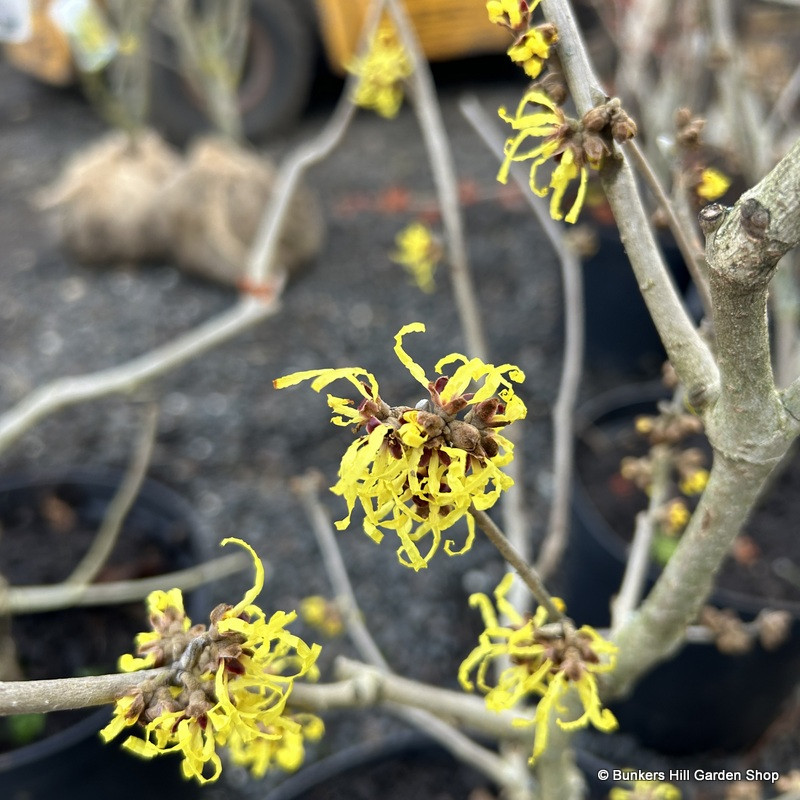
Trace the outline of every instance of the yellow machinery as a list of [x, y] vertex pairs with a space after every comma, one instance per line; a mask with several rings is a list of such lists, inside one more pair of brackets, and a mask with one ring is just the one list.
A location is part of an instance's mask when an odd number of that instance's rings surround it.
[[[406, 9], [414, 26], [426, 57], [432, 61], [441, 61], [501, 51], [509, 47], [509, 32], [489, 22], [484, 0], [406, 0]], [[316, 0], [320, 32], [327, 58], [333, 70], [342, 73], [354, 53], [370, 0]]]
[[[332, 70], [341, 75], [353, 56], [370, 0], [252, 0], [249, 46], [239, 97], [245, 134], [252, 139], [268, 135], [294, 121], [305, 105], [313, 78], [318, 41]], [[488, 21], [484, 0], [406, 0], [406, 7], [428, 60], [441, 61], [505, 50], [509, 44], [508, 32]], [[67, 85], [76, 82], [77, 74], [67, 38], [48, 13], [55, 0], [32, 0], [32, 35], [24, 42], [4, 45], [6, 59], [15, 67], [53, 85]], [[184, 140], [208, 125], [196, 96], [188, 89], [174, 63], [174, 54], [164, 50], [164, 37], [159, 40], [162, 51], [153, 63], [151, 89], [151, 114], [154, 124], [176, 141]]]

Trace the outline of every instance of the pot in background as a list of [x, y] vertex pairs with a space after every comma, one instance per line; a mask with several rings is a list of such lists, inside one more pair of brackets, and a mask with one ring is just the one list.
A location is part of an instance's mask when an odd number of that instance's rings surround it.
[[[642, 745], [667, 754], [682, 755], [714, 750], [737, 751], [753, 746], [780, 714], [800, 678], [800, 601], [770, 600], [720, 587], [715, 590], [707, 603], [722, 608], [731, 608], [747, 622], [763, 608], [789, 611], [793, 620], [787, 641], [769, 652], [757, 641], [750, 652], [740, 655], [725, 655], [709, 644], [687, 644], [673, 659], [660, 665], [642, 679], [627, 701], [612, 706], [622, 730], [636, 735]], [[623, 577], [629, 544], [610, 526], [588, 494], [581, 475], [579, 447], [574, 486], [570, 548], [565, 561], [565, 598], [569, 613], [578, 623], [604, 627], [610, 623], [609, 605]], [[583, 407], [578, 415], [578, 440], [599, 429], [603, 440], [625, 430], [631, 430], [635, 416], [654, 413], [656, 402], [666, 396], [662, 385], [624, 387], [605, 394]], [[648, 588], [653, 584], [660, 570], [654, 564], [648, 574]]]
[[[138, 800], [151, 794], [179, 799], [198, 797], [197, 786], [182, 779], [179, 758], [142, 760], [120, 749], [119, 741], [104, 745], [97, 733], [110, 719], [111, 709], [106, 707], [78, 712], [57, 712], [76, 719], [61, 730], [32, 743], [0, 753], [0, 783], [4, 800], [109, 800]], [[52, 546], [60, 552], [51, 564], [57, 568], [64, 539], [98, 529], [122, 478], [121, 473], [81, 468], [56, 474], [0, 478], [0, 524], [5, 532], [0, 545], [10, 547], [10, 539], [20, 530], [34, 530], [43, 537], [58, 537]], [[188, 503], [162, 484], [146, 479], [121, 529], [119, 543], [141, 556], [139, 563], [145, 573], [156, 574], [189, 567], [205, 559], [207, 547], [199, 521]], [[97, 637], [101, 651], [109, 631], [98, 629], [107, 613], [114, 629], [126, 624], [116, 655], [131, 651], [134, 634], [147, 628], [144, 606], [142, 602], [118, 609], [76, 609], [15, 617], [14, 625], [41, 632], [81, 629], [80, 635], [65, 639], [63, 646], [45, 647], [45, 654], [54, 650], [50, 674], [41, 674], [42, 666], [33, 665], [37, 677], [57, 677], [78, 671], [82, 638]], [[190, 616], [202, 619], [208, 612], [208, 592], [202, 589], [187, 593], [186, 602]], [[114, 564], [113, 554], [106, 570], [107, 578], [147, 576], [125, 574], [131, 562]], [[23, 581], [40, 583], [63, 579], [74, 565], [60, 565], [62, 577], [31, 580], [30, 571]], [[19, 555], [25, 569], [40, 556], [33, 547]], [[19, 651], [20, 661], [37, 661], [42, 653]], [[13, 586], [18, 581], [12, 571], [7, 575]], [[101, 664], [103, 669], [115, 669], [114, 662]], [[163, 558], [163, 569], [150, 573]]]
[[[597, 251], [583, 259], [582, 266], [584, 289], [585, 358], [588, 365], [600, 371], [612, 371], [644, 378], [658, 376], [666, 354], [646, 306], [615, 223], [594, 220], [590, 225], [596, 239]], [[690, 276], [679, 250], [669, 235], [663, 232], [658, 238], [670, 273], [680, 293], [685, 293], [690, 285]]]

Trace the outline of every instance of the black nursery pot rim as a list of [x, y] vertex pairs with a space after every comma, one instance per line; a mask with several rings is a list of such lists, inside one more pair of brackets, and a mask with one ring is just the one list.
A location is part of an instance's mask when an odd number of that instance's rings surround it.
[[[43, 739], [0, 754], [0, 775], [7, 772], [53, 756], [65, 751], [96, 733], [106, 724], [111, 714], [110, 706], [103, 706], [68, 727]], [[26, 488], [33, 488], [51, 485], [84, 485], [115, 493], [125, 473], [118, 469], [82, 466], [51, 469], [41, 472], [0, 475], [0, 494]], [[203, 525], [189, 502], [163, 483], [145, 477], [133, 505], [144, 502], [153, 507], [159, 507], [169, 512], [169, 516], [182, 520], [185, 524], [191, 548], [198, 563], [208, 557], [207, 537], [203, 536]]]
[[[579, 440], [588, 428], [614, 412], [639, 405], [655, 405], [658, 401], [669, 398], [669, 391], [658, 381], [641, 384], [627, 384], [600, 394], [580, 406], [576, 412], [575, 440]], [[574, 470], [572, 508], [585, 527], [601, 546], [624, 564], [627, 560], [629, 546], [609, 524], [592, 501], [577, 469]], [[755, 614], [764, 609], [788, 611], [795, 619], [800, 619], [800, 601], [785, 600], [760, 597], [729, 589], [715, 587], [707, 601], [721, 607], [728, 607], [747, 614]], [[662, 570], [651, 563], [648, 569], [648, 577], [655, 582]]]

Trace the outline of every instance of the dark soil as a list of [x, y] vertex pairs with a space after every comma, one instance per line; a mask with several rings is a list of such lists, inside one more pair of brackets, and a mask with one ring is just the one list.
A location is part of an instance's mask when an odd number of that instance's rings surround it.
[[[747, 557], [739, 560], [730, 555], [725, 561], [716, 580], [717, 588], [754, 598], [767, 606], [771, 603], [786, 604], [800, 615], [800, 584], [794, 584], [778, 575], [773, 565], [780, 559], [788, 559], [792, 564], [800, 565], [800, 539], [796, 534], [796, 522], [800, 509], [796, 488], [800, 483], [800, 455], [795, 454], [786, 464], [745, 526]], [[655, 404], [649, 411], [637, 404], [633, 413], [615, 412], [611, 420], [597, 420], [579, 440], [576, 452], [576, 471], [581, 487], [613, 532], [626, 544], [631, 541], [636, 513], [646, 508], [647, 496], [620, 473], [620, 463], [625, 456], [641, 457], [648, 453], [647, 440], [633, 430], [634, 417], [644, 413], [655, 413]], [[698, 447], [706, 453], [706, 466], [711, 467], [710, 447], [705, 437], [695, 437], [685, 442], [685, 447]]]

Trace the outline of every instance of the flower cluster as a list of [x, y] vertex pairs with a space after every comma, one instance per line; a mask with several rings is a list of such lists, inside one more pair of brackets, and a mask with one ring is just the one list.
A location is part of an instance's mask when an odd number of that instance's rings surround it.
[[558, 41], [557, 29], [553, 25], [547, 24], [529, 28], [531, 14], [539, 4], [539, 0], [528, 2], [524, 0], [488, 0], [486, 6], [490, 21], [508, 28], [515, 37], [513, 44], [508, 48], [507, 52], [512, 61], [521, 66], [529, 77], [537, 78], [550, 54], [550, 47]]
[[366, 54], [354, 60], [348, 67], [348, 71], [358, 76], [359, 80], [352, 98], [354, 104], [371, 110], [386, 118], [395, 118], [400, 108], [404, 94], [404, 81], [412, 74], [412, 65], [404, 49], [398, 41], [394, 27], [385, 20], [379, 27]]
[[[447, 539], [443, 549], [452, 556], [470, 549], [474, 536], [474, 521], [468, 509], [488, 510], [513, 482], [501, 469], [513, 459], [513, 445], [500, 432], [507, 424], [525, 417], [527, 409], [511, 385], [525, 380], [522, 371], [510, 364], [496, 366], [455, 353], [445, 356], [436, 365], [437, 374], [452, 364], [459, 364], [452, 374], [429, 381], [423, 369], [403, 350], [403, 339], [407, 333], [426, 331], [422, 322], [405, 325], [395, 337], [395, 353], [414, 378], [427, 390], [430, 398], [419, 402], [416, 407], [390, 406], [380, 397], [376, 377], [362, 368], [322, 369], [295, 373], [273, 381], [275, 388], [284, 388], [308, 380], [317, 392], [338, 380], [347, 380], [362, 398], [356, 407], [351, 399], [328, 395], [333, 424], [365, 431], [350, 446], [341, 460], [338, 481], [331, 489], [346, 500], [348, 516], [335, 524], [340, 530], [348, 527], [356, 502], [365, 511], [364, 531], [378, 543], [389, 530], [400, 539], [399, 562], [416, 570], [424, 568], [441, 544], [442, 533], [467, 514], [468, 534], [462, 547]], [[419, 543], [428, 537], [427, 550], [420, 550]]]
[[405, 267], [419, 288], [426, 293], [433, 293], [435, 286], [433, 277], [437, 265], [442, 255], [442, 248], [437, 240], [426, 226], [420, 223], [413, 223], [402, 230], [396, 237], [397, 250], [391, 255], [393, 261]]
[[[599, 168], [606, 156], [610, 155], [613, 140], [620, 143], [633, 137], [636, 132], [636, 125], [621, 107], [618, 99], [613, 99], [590, 110], [580, 121], [567, 118], [558, 104], [539, 88], [534, 86], [525, 93], [512, 117], [503, 106], [498, 113], [517, 132], [505, 142], [504, 159], [497, 177], [501, 183], [506, 183], [512, 162], [530, 161], [529, 185], [532, 191], [543, 198], [551, 192], [550, 213], [553, 219], [575, 223], [585, 198], [589, 167]], [[549, 186], [538, 186], [536, 179], [537, 169], [549, 159], [558, 161], [551, 173]], [[561, 203], [570, 184], [579, 179], [577, 194], [566, 217], [561, 210]], [[539, 140], [532, 148], [522, 147], [531, 139]]]
[[318, 594], [304, 598], [301, 602], [299, 611], [301, 619], [307, 624], [329, 638], [341, 635], [344, 629], [344, 623], [341, 612], [335, 600], [330, 600]]
[[486, 7], [489, 18], [492, 23], [506, 26], [515, 33], [527, 27], [530, 15], [541, 0], [533, 0], [529, 3], [524, 0], [487, 0]]
[[238, 538], [228, 538], [222, 544], [235, 543], [247, 549], [253, 557], [256, 573], [254, 585], [237, 605], [219, 605], [210, 614], [210, 625], [192, 625], [185, 613], [180, 590], [156, 591], [147, 598], [152, 630], [136, 636], [137, 656], [122, 655], [119, 666], [124, 671], [172, 665], [172, 669], [146, 680], [116, 702], [112, 720], [100, 733], [106, 743], [137, 722], [143, 729], [143, 738], [129, 736], [122, 746], [146, 759], [171, 752], [181, 753], [183, 775], [203, 783], [218, 779], [222, 766], [216, 747], [227, 746], [234, 762], [247, 767], [258, 777], [274, 764], [287, 771], [299, 768], [304, 756], [304, 741], [318, 739], [323, 733], [322, 721], [310, 714], [289, 715], [285, 709], [295, 680], [300, 677], [316, 677], [315, 663], [321, 648], [308, 645], [285, 628], [297, 615], [278, 611], [268, 618], [255, 601], [263, 586], [264, 567], [250, 546]]
[[689, 522], [698, 498], [705, 489], [710, 475], [706, 467], [707, 456], [701, 448], [688, 445], [688, 439], [701, 435], [703, 427], [699, 418], [680, 409], [665, 404], [657, 416], [641, 415], [635, 421], [636, 432], [647, 439], [649, 451], [642, 457], [628, 456], [621, 460], [619, 476], [652, 497], [656, 484], [659, 498], [664, 498], [652, 512], [655, 525], [655, 533], [651, 547], [651, 555], [657, 563], [664, 565], [674, 553], [681, 535]]
[[[519, 723], [536, 726], [531, 764], [545, 751], [552, 716], [563, 730], [571, 730], [592, 725], [604, 732], [614, 731], [618, 724], [610, 710], [603, 708], [598, 693], [597, 674], [612, 670], [615, 664], [617, 648], [588, 625], [575, 630], [567, 619], [549, 624], [547, 610], [540, 605], [533, 616], [525, 620], [506, 598], [514, 576], [509, 572], [494, 591], [497, 611], [488, 597], [481, 593], [470, 596], [470, 605], [479, 607], [485, 627], [477, 646], [461, 665], [458, 679], [465, 690], [473, 692], [475, 685], [469, 676], [476, 670], [475, 684], [486, 694], [486, 707], [496, 711], [513, 709], [523, 700], [533, 697], [539, 698], [533, 718]], [[575, 694], [584, 711], [573, 719], [564, 720], [561, 715], [568, 713], [563, 700]], [[495, 685], [488, 683], [489, 669], [499, 657], [511, 662], [500, 674]], [[502, 624], [497, 615], [502, 615], [509, 622]]]

